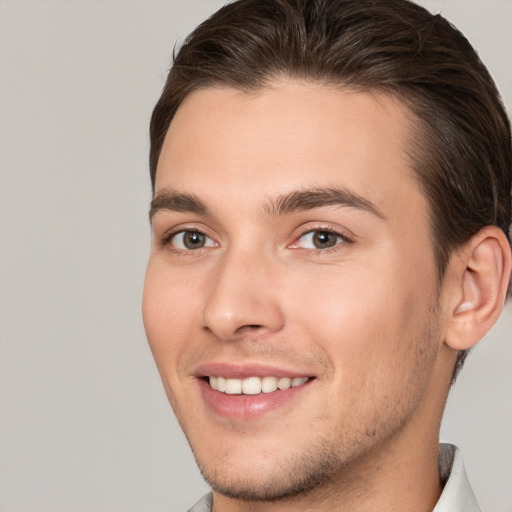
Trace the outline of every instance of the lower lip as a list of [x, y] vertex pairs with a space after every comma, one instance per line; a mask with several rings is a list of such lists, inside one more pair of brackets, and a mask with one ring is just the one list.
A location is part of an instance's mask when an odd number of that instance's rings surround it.
[[243, 420], [255, 419], [261, 417], [269, 412], [285, 405], [297, 398], [297, 396], [308, 388], [312, 381], [310, 380], [302, 385], [269, 393], [262, 393], [255, 395], [232, 395], [213, 390], [205, 380], [199, 379], [199, 385], [203, 399], [207, 406], [219, 416], [232, 419]]

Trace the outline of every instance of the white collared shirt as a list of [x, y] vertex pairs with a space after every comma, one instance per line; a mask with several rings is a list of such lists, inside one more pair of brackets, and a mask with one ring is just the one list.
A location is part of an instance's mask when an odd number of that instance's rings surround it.
[[447, 475], [447, 480], [442, 493], [433, 512], [482, 512], [474, 495], [465, 471], [461, 453], [457, 447], [449, 444], [440, 444], [440, 458], [441, 474]]
[[[440, 468], [442, 477], [446, 482], [442, 493], [438, 502], [433, 511], [434, 512], [482, 512], [473, 493], [465, 471], [461, 454], [459, 450], [455, 446], [448, 444], [440, 444]], [[211, 512], [212, 508], [213, 495], [209, 492], [187, 512]]]

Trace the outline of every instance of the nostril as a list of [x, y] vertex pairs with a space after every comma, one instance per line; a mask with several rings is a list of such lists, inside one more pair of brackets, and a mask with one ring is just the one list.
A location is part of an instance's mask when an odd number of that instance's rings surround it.
[[263, 326], [259, 324], [248, 324], [240, 327], [235, 331], [239, 334], [256, 331], [263, 329]]

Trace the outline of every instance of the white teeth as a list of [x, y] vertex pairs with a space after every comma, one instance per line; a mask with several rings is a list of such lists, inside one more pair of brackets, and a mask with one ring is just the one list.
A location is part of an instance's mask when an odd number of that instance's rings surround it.
[[221, 392], [226, 392], [226, 379], [222, 377], [217, 377], [217, 390]]
[[293, 378], [291, 381], [291, 385], [292, 387], [296, 387], [301, 385], [305, 383], [308, 379], [307, 377], [301, 378], [300, 378], [296, 377], [298, 378]]
[[226, 382], [226, 386], [225, 393], [228, 394], [241, 394], [242, 392], [242, 381], [238, 379], [233, 379], [227, 378], [225, 382]]
[[277, 390], [278, 389], [277, 384], [277, 378], [275, 377], [264, 377], [261, 381], [261, 391], [264, 393], [269, 393]]
[[241, 387], [243, 394], [253, 395], [261, 393], [262, 386], [261, 385], [261, 380], [257, 377], [249, 377], [251, 378], [244, 379], [241, 384]]
[[209, 379], [210, 387], [215, 390], [229, 394], [237, 394], [254, 395], [262, 393], [270, 393], [278, 390], [284, 390], [302, 385], [308, 381], [309, 377], [294, 377], [296, 378], [281, 377], [281, 378], [269, 376], [261, 378], [259, 377], [251, 377], [244, 379], [239, 379], [210, 376]]
[[282, 390], [287, 389], [289, 389], [291, 386], [291, 379], [286, 377], [282, 377], [284, 378], [280, 378], [277, 383], [278, 388]]

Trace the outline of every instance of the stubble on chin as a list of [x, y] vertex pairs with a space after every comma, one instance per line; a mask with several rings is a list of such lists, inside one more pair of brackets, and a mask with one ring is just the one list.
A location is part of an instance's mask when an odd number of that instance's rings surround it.
[[297, 445], [297, 453], [285, 458], [277, 455], [272, 467], [268, 469], [264, 468], [259, 469], [256, 477], [251, 469], [251, 460], [246, 460], [239, 467], [245, 466], [248, 470], [239, 469], [235, 476], [235, 471], [220, 459], [216, 464], [203, 462], [200, 456], [193, 452], [202, 476], [215, 492], [232, 499], [249, 502], [268, 502], [291, 501], [296, 498], [309, 494], [317, 488], [327, 486], [339, 479], [340, 470], [345, 464], [333, 450], [330, 442], [324, 440], [306, 447]]

